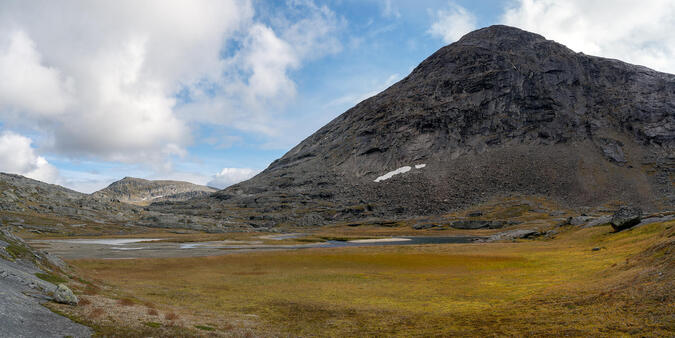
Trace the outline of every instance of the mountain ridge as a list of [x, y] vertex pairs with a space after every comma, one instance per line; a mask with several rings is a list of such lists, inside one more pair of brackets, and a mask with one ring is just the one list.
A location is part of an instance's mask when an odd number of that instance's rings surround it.
[[[469, 33], [456, 42], [442, 48], [423, 61], [404, 79], [348, 110], [304, 140], [254, 178], [219, 191], [210, 197], [172, 206], [176, 208], [202, 208], [215, 216], [243, 211], [251, 223], [269, 225], [289, 223], [318, 224], [366, 218], [397, 218], [439, 214], [495, 198], [517, 195], [545, 197], [570, 207], [595, 207], [610, 203], [638, 204], [647, 209], [667, 208], [675, 204], [675, 195], [671, 183], [674, 164], [675, 118], [675, 76], [615, 60], [585, 55], [541, 36], [508, 26], [492, 26]], [[373, 182], [390, 171], [425, 163], [424, 169], [412, 169], [382, 182]]]

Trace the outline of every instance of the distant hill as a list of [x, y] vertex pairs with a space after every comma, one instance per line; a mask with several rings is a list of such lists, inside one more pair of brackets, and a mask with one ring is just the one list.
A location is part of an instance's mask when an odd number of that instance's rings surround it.
[[164, 201], [184, 201], [196, 197], [206, 196], [218, 190], [217, 189], [181, 181], [157, 180], [148, 180], [130, 177], [125, 177], [124, 179], [114, 182], [107, 187], [92, 194], [93, 197], [103, 197], [111, 199], [115, 199], [125, 203], [140, 205], [149, 205], [150, 203]]
[[114, 183], [107, 188], [92, 194], [85, 194], [68, 189], [61, 186], [42, 182], [14, 174], [0, 173], [0, 227], [7, 225], [16, 226], [36, 231], [62, 234], [70, 232], [76, 227], [80, 232], [88, 233], [90, 226], [101, 227], [112, 224], [128, 226], [132, 225], [169, 228], [186, 228], [198, 230], [219, 231], [226, 228], [241, 227], [247, 228], [246, 224], [235, 224], [225, 217], [213, 218], [206, 218], [194, 213], [178, 214], [153, 211], [139, 205], [153, 202], [164, 203], [176, 203], [171, 201], [184, 201], [195, 196], [207, 196], [216, 189], [183, 182], [169, 181], [151, 181], [133, 178], [127, 178]]
[[50, 184], [13, 174], [0, 173], [0, 223], [20, 225], [27, 223], [38, 224], [52, 230], [60, 228], [65, 224], [74, 223], [116, 223], [120, 224], [129, 222], [137, 217], [137, 207], [115, 201], [96, 199], [89, 195], [78, 192], [56, 185]]
[[675, 203], [675, 76], [615, 60], [577, 53], [560, 44], [533, 33], [506, 26], [492, 26], [469, 33], [456, 42], [442, 48], [426, 59], [406, 77], [382, 92], [356, 105], [307, 138], [252, 179], [229, 187], [207, 197], [158, 207], [163, 212], [192, 212], [216, 216], [236, 213], [249, 222], [257, 225], [302, 224], [311, 225], [368, 218], [405, 218], [446, 213], [497, 198], [512, 196], [540, 196], [568, 207], [598, 207], [611, 203], [631, 203], [650, 209], [672, 208]]

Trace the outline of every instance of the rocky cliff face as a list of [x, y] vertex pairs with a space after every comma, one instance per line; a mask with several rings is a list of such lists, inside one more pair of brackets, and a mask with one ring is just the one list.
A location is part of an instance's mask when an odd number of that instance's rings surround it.
[[216, 191], [216, 189], [210, 187], [193, 184], [188, 182], [159, 180], [155, 181], [126, 177], [93, 194], [94, 197], [103, 197], [112, 199], [116, 199], [122, 202], [139, 205], [147, 205], [154, 202], [173, 201], [184, 201], [196, 197], [206, 196]]
[[628, 202], [648, 208], [671, 208], [675, 203], [673, 180], [675, 162], [675, 76], [618, 61], [576, 53], [562, 45], [538, 35], [507, 26], [493, 26], [469, 33], [458, 41], [441, 49], [422, 62], [410, 75], [381, 93], [358, 104], [306, 139], [251, 180], [232, 186], [209, 197], [163, 207], [178, 210], [197, 209], [219, 216], [238, 214], [253, 224], [315, 224], [366, 217], [404, 217], [442, 213], [500, 196], [521, 195], [543, 196], [569, 206], [596, 206], [611, 202]]

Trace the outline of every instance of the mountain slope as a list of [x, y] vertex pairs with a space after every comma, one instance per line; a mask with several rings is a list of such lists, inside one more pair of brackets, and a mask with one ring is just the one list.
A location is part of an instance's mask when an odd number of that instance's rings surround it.
[[141, 205], [147, 205], [154, 202], [167, 201], [184, 201], [196, 197], [208, 195], [218, 190], [205, 186], [198, 185], [187, 182], [177, 181], [159, 180], [153, 181], [129, 177], [125, 177], [124, 179], [114, 182], [107, 187], [94, 193], [93, 196], [98, 197], [105, 197], [119, 200], [126, 203]]
[[[84, 194], [56, 185], [46, 183], [13, 174], [0, 173], [0, 227], [7, 225], [39, 233], [43, 232], [64, 234], [77, 232], [84, 233], [93, 233], [97, 231], [128, 231], [130, 226], [140, 226], [170, 228], [179, 228], [214, 231], [221, 231], [228, 227], [231, 229], [235, 227], [227, 220], [201, 217], [199, 212], [186, 212], [182, 214], [156, 212], [121, 201], [104, 193]], [[168, 197], [178, 200], [187, 199], [191, 195], [207, 194], [210, 188], [190, 185], [184, 182], [176, 182], [164, 185], [159, 181], [160, 189], [169, 192]], [[180, 191], [179, 187], [185, 187], [195, 190]], [[152, 201], [164, 199], [157, 198]]]
[[513, 195], [542, 196], [569, 207], [598, 206], [608, 203], [633, 203], [648, 209], [670, 208], [675, 204], [673, 177], [675, 165], [675, 76], [615, 60], [583, 55], [536, 34], [505, 26], [491, 26], [468, 34], [458, 41], [441, 49], [422, 62], [410, 75], [381, 93], [358, 104], [306, 139], [254, 178], [221, 191], [209, 197], [171, 206], [175, 210], [200, 208], [215, 215], [240, 214], [253, 223], [271, 225], [284, 223], [313, 224], [367, 217], [407, 217], [442, 213], [491, 199]]
[[30, 224], [38, 226], [41, 230], [54, 230], [62, 228], [64, 224], [79, 223], [93, 223], [97, 224], [110, 223], [125, 223], [134, 219], [138, 209], [128, 205], [117, 202], [97, 199], [93, 198], [89, 195], [77, 192], [57, 185], [49, 184], [17, 175], [12, 174], [0, 173], [0, 223], [26, 226]]

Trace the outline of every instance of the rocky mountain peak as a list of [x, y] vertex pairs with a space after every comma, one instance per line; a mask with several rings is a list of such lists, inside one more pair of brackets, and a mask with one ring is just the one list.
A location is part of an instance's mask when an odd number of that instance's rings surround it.
[[541, 35], [522, 30], [514, 27], [503, 25], [495, 25], [476, 30], [465, 35], [456, 42], [457, 45], [474, 46], [485, 48], [504, 47], [529, 48], [538, 43], [549, 41]]
[[359, 217], [407, 217], [440, 213], [504, 196], [540, 196], [571, 207], [599, 205], [613, 201], [623, 201], [654, 208], [675, 203], [675, 194], [670, 177], [675, 159], [675, 76], [614, 60], [576, 53], [562, 45], [538, 35], [508, 26], [492, 26], [469, 33], [458, 41], [442, 48], [425, 60], [408, 76], [384, 91], [359, 103], [304, 140], [254, 178], [219, 192], [201, 203], [265, 214], [264, 223], [295, 222], [299, 219], [312, 223], [331, 222]]

